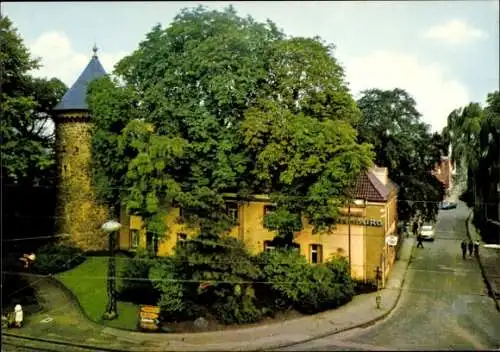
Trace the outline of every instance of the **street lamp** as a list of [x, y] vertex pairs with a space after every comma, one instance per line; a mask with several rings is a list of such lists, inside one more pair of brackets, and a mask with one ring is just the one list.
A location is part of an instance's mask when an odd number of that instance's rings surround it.
[[105, 313], [103, 315], [103, 319], [109, 320], [113, 320], [118, 316], [116, 300], [116, 264], [114, 254], [115, 241], [114, 240], [114, 233], [120, 229], [122, 225], [118, 222], [114, 220], [110, 220], [103, 224], [101, 228], [104, 232], [108, 234], [109, 248], [110, 255], [108, 259], [107, 288], [108, 301]]

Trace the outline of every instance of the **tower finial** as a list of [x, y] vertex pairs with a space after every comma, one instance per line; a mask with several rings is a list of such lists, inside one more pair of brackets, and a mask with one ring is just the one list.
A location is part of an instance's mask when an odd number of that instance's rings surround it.
[[98, 49], [95, 43], [92, 50], [93, 52], [93, 57], [96, 58], [97, 58], [97, 53]]

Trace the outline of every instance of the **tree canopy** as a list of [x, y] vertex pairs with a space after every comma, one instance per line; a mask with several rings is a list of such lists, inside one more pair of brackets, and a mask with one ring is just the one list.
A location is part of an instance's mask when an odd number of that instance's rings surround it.
[[318, 38], [288, 38], [272, 22], [258, 23], [250, 17], [241, 18], [231, 6], [222, 11], [210, 11], [202, 7], [183, 10], [166, 29], [156, 25], [136, 51], [118, 63], [114, 73], [117, 79], [104, 78], [91, 85], [89, 101], [95, 123], [93, 139], [94, 171], [105, 194], [101, 198], [116, 204], [125, 200], [129, 211], [143, 215], [149, 228], [160, 229], [158, 221], [170, 205], [179, 205], [188, 219], [199, 224], [204, 234], [219, 234], [231, 224], [224, 210], [223, 193], [234, 192], [244, 198], [250, 194], [261, 193], [271, 194], [278, 207], [275, 227], [283, 234], [290, 233], [290, 220], [300, 227], [302, 213], [317, 227], [334, 225], [338, 207], [346, 199], [345, 189], [353, 183], [359, 173], [371, 164], [372, 154], [369, 144], [358, 144], [356, 131], [352, 126], [361, 115], [347, 88], [342, 69], [332, 55], [333, 47], [325, 44]]
[[399, 185], [398, 218], [407, 221], [419, 213], [425, 220], [431, 220], [437, 215], [438, 205], [444, 195], [443, 185], [430, 173], [446, 150], [446, 141], [439, 133], [430, 133], [430, 126], [421, 121], [421, 115], [416, 108], [416, 102], [405, 90], [401, 89], [388, 90], [372, 89], [363, 92], [361, 97], [358, 101], [358, 105], [362, 113], [362, 117], [358, 125], [360, 140], [374, 145], [376, 155], [375, 160], [377, 165], [387, 167], [389, 171], [389, 177]]
[[484, 108], [478, 103], [473, 102], [464, 107], [453, 110], [448, 117], [448, 123], [443, 132], [447, 137], [452, 147], [452, 157], [457, 166], [457, 173], [466, 177], [466, 188], [462, 197], [469, 205], [474, 207], [475, 213], [474, 219], [486, 241], [500, 241], [500, 236], [496, 236], [499, 230], [487, 220], [498, 220], [498, 205], [499, 199], [497, 187], [500, 181], [499, 164], [500, 136], [500, 91], [488, 94]]
[[47, 124], [51, 116], [52, 109], [68, 88], [57, 78], [47, 79], [35, 78], [31, 75], [31, 71], [40, 67], [39, 60], [32, 58], [22, 39], [8, 17], [0, 16], [0, 67], [2, 67], [2, 89], [0, 93], [1, 138], [2, 177], [5, 183], [26, 185], [43, 184], [49, 184], [54, 181], [55, 173], [54, 137], [53, 132], [48, 130]]

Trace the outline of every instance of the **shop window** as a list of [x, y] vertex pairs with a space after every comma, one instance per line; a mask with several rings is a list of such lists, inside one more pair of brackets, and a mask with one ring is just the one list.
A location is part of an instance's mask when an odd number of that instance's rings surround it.
[[317, 244], [314, 244], [310, 245], [310, 260], [312, 264], [317, 264], [322, 263], [323, 259], [323, 256], [322, 245]]
[[180, 247], [185, 247], [187, 242], [187, 234], [183, 233], [178, 233], [177, 236], [177, 243], [179, 246]]
[[137, 229], [131, 229], [130, 232], [130, 248], [135, 249], [139, 247], [140, 235], [139, 230]]
[[276, 212], [276, 206], [272, 205], [264, 205], [264, 216], [268, 215], [274, 212], [275, 210]]
[[238, 205], [237, 203], [229, 202], [227, 203], [226, 204], [226, 214], [229, 216], [233, 223], [238, 223], [238, 217], [239, 213], [238, 212]]

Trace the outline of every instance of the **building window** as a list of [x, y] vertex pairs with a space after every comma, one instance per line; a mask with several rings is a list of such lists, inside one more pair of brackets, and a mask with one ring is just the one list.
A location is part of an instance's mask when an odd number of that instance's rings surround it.
[[227, 203], [226, 204], [226, 214], [229, 216], [233, 223], [237, 223], [238, 221], [238, 205], [237, 203], [229, 202]]
[[272, 205], [265, 205], [264, 208], [264, 216], [268, 215], [274, 212], [275, 210], [276, 212], [276, 206]]
[[183, 233], [178, 233], [177, 236], [177, 243], [179, 246], [180, 247], [184, 247], [186, 246], [187, 238], [187, 234]]
[[139, 230], [135, 229], [131, 229], [130, 232], [130, 248], [134, 249], [139, 247], [139, 243], [140, 237]]
[[310, 257], [311, 263], [316, 264], [322, 263], [323, 259], [322, 245], [317, 244], [313, 244], [311, 245], [310, 246]]
[[275, 247], [272, 242], [273, 241], [264, 241], [264, 251], [270, 251], [275, 249]]

